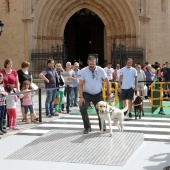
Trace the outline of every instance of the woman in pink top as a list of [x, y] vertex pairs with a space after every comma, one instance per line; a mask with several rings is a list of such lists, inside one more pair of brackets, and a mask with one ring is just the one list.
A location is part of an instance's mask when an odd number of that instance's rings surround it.
[[[0, 70], [0, 74], [1, 72], [3, 75], [4, 87], [6, 87], [8, 83], [9, 84], [10, 84], [15, 91], [15, 92], [19, 92], [20, 91], [19, 86], [19, 84], [18, 75], [16, 71], [12, 69], [12, 61], [10, 59], [6, 59], [4, 63], [4, 68]], [[5, 107], [4, 112], [3, 125], [5, 125], [6, 121], [6, 109]], [[6, 128], [5, 126], [2, 128]]]
[[18, 75], [16, 71], [12, 69], [12, 61], [10, 59], [6, 59], [4, 63], [4, 68], [0, 70], [0, 71], [3, 75], [4, 86], [6, 87], [7, 84], [11, 84], [15, 91], [20, 91], [19, 82]]
[[24, 108], [25, 114], [25, 123], [28, 123], [27, 114], [29, 109], [30, 112], [31, 122], [35, 122], [33, 123], [37, 122], [34, 120], [33, 109], [33, 105], [32, 98], [34, 95], [34, 93], [30, 92], [31, 87], [30, 85], [30, 81], [26, 80], [27, 81], [24, 81], [22, 85], [22, 90], [20, 91], [24, 92], [28, 92], [26, 93], [24, 93], [23, 96], [23, 102], [22, 104]]

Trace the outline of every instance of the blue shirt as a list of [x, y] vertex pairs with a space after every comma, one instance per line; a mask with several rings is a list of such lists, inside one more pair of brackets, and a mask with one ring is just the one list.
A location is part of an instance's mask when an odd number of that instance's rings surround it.
[[56, 80], [55, 69], [53, 68], [51, 68], [47, 66], [42, 72], [42, 73], [49, 81], [49, 83], [48, 83], [45, 81], [44, 80], [45, 84], [45, 88], [55, 88], [56, 86]]
[[79, 80], [83, 80], [84, 82], [84, 87], [83, 92], [86, 92], [93, 95], [100, 93], [102, 90], [102, 82], [107, 76], [103, 68], [102, 68], [98, 66], [96, 66], [95, 70], [92, 72], [93, 71], [89, 70], [89, 66], [86, 67], [81, 70], [80, 69], [79, 76]]
[[78, 70], [74, 69], [75, 77], [76, 78], [73, 82], [73, 87], [77, 87], [79, 83], [79, 71], [81, 70]]
[[146, 84], [151, 84], [152, 80], [153, 82], [152, 76], [153, 78], [153, 72], [151, 71], [147, 71], [146, 69], [145, 73], [146, 77]]
[[137, 73], [136, 69], [132, 67], [128, 68], [127, 67], [123, 67], [120, 71], [120, 75], [122, 75], [122, 87], [120, 88], [124, 89], [128, 89], [133, 88], [134, 90], [135, 84], [135, 77], [137, 77]]

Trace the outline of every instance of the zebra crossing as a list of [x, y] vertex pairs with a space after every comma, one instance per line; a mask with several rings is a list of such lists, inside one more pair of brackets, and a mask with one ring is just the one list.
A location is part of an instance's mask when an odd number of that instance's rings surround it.
[[[142, 117], [142, 119], [134, 120], [134, 118], [130, 120], [126, 121], [124, 121], [124, 132], [130, 132], [143, 133], [144, 135], [144, 140], [147, 141], [153, 141], [170, 142], [170, 118], [166, 117]], [[75, 130], [79, 130], [83, 132], [83, 122], [81, 116], [82, 115], [67, 115], [65, 116], [57, 119], [47, 123], [41, 124], [36, 127], [22, 131], [17, 135], [31, 135], [40, 136], [48, 132], [53, 129], [58, 129]], [[98, 120], [98, 119], [97, 115], [89, 115], [92, 131], [99, 131]], [[113, 125], [113, 131], [116, 132], [118, 131], [117, 127]], [[107, 129], [109, 129], [108, 126], [107, 127], [106, 125]], [[104, 133], [108, 133], [107, 131]], [[106, 124], [107, 125], [107, 121]]]

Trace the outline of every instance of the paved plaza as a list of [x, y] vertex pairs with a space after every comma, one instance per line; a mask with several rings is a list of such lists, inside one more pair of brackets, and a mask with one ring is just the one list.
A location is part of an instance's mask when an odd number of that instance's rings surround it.
[[[42, 123], [36, 123], [25, 124], [20, 120], [22, 120], [19, 106], [19, 102], [17, 107], [18, 113], [18, 118], [17, 123], [21, 130], [17, 131], [8, 131], [8, 133], [2, 136], [0, 142], [1, 149], [0, 156], [0, 161], [1, 167], [5, 170], [9, 170], [14, 169], [19, 170], [36, 169], [41, 168], [41, 170], [49, 168], [52, 170], [61, 169], [101, 169], [128, 170], [163, 170], [163, 168], [170, 165], [170, 118], [162, 117], [144, 117], [140, 120], [135, 121], [134, 118], [129, 121], [125, 121], [124, 130], [125, 133], [139, 133], [144, 134], [144, 140], [141, 145], [137, 149], [127, 160], [123, 166], [93, 165], [95, 164], [80, 163], [56, 162], [46, 160], [42, 161], [43, 159], [43, 154], [41, 160], [29, 160], [15, 159], [15, 156], [11, 159], [5, 159], [15, 152], [21, 149], [27, 145], [31, 145], [34, 140], [40, 140], [42, 136], [48, 133], [53, 130], [63, 130], [77, 131], [81, 134], [83, 131], [83, 126], [80, 113], [79, 115], [77, 106], [69, 109], [71, 110], [70, 114], [62, 114], [58, 117], [48, 118], [45, 117], [45, 111], [44, 106], [45, 100], [45, 96], [43, 93], [42, 98]], [[90, 119], [92, 126], [92, 134], [99, 134], [97, 116], [95, 115], [90, 115]], [[35, 109], [38, 115], [38, 94], [34, 98]], [[33, 150], [27, 154], [34, 156], [40, 151], [36, 150]], [[90, 134], [88, 135], [81, 135], [84, 139], [88, 138]], [[101, 139], [110, 136], [105, 133]], [[117, 131], [116, 127], [112, 126], [115, 133]], [[101, 140], [98, 140], [96, 145], [100, 145]], [[126, 148], [130, 147], [127, 141]], [[44, 157], [47, 157], [45, 150], [44, 152]], [[62, 151], [67, 154], [67, 149]], [[86, 146], [88, 151], [90, 146]], [[106, 141], [106, 146], [109, 145]], [[55, 153], [58, 157], [57, 151]], [[106, 148], [106, 154], [108, 151]], [[106, 158], [100, 158], [102, 160]], [[85, 155], [88, 153], [84, 153]], [[122, 155], [122, 157], [126, 155]]]

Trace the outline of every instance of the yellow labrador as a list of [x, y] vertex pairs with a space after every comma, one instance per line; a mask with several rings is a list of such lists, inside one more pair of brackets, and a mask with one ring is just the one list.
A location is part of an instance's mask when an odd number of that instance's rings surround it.
[[120, 109], [109, 105], [104, 101], [101, 101], [96, 104], [96, 109], [98, 110], [99, 116], [101, 120], [101, 133], [103, 133], [103, 128], [104, 120], [107, 120], [108, 122], [110, 132], [110, 136], [114, 135], [113, 134], [112, 129], [112, 124], [111, 120], [113, 120], [115, 126], [116, 125], [118, 128], [120, 133], [121, 132], [123, 131], [124, 112], [129, 108], [125, 107], [124, 109]]

